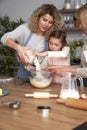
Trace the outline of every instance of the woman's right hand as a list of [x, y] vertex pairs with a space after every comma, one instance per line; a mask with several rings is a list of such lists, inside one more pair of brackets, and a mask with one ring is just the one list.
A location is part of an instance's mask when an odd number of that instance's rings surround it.
[[29, 58], [29, 54], [27, 54], [27, 50], [33, 50], [29, 47], [26, 47], [22, 46], [14, 41], [13, 39], [9, 38], [8, 38], [6, 42], [6, 45], [11, 48], [17, 51], [18, 55], [18, 60], [24, 64], [26, 65], [27, 64], [26, 60], [26, 56], [28, 60]]
[[27, 47], [19, 46], [17, 51], [18, 53], [18, 60], [24, 64], [27, 65], [28, 64], [26, 60], [26, 57], [29, 58], [28, 54], [27, 56], [27, 51], [29, 50], [33, 50], [29, 47]]

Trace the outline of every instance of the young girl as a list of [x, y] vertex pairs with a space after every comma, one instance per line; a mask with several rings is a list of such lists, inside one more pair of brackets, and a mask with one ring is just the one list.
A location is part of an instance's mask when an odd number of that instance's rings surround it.
[[[41, 62], [41, 66], [45, 66], [43, 67], [50, 65], [63, 65], [70, 66], [70, 49], [67, 44], [66, 37], [66, 35], [64, 31], [60, 30], [56, 30], [52, 32], [49, 37], [48, 42], [48, 51], [40, 53], [39, 52], [35, 52], [33, 53], [37, 56], [46, 56], [42, 63]], [[53, 78], [53, 82], [57, 83], [61, 83], [62, 82], [62, 78], [60, 74], [60, 76], [56, 75], [54, 75]]]

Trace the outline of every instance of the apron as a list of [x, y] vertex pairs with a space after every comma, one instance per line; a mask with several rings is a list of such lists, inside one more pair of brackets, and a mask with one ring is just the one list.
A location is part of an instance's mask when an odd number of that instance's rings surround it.
[[[24, 79], [25, 81], [29, 81], [29, 75], [30, 77], [31, 73], [25, 69], [24, 64], [20, 63], [19, 68], [17, 74], [17, 76], [16, 77], [20, 79]], [[27, 39], [24, 44], [24, 46], [28, 46], [27, 45], [29, 42], [33, 34], [34, 33], [30, 31], [29, 35]], [[47, 47], [47, 41], [46, 40], [44, 41], [45, 45], [44, 49], [48, 48]]]

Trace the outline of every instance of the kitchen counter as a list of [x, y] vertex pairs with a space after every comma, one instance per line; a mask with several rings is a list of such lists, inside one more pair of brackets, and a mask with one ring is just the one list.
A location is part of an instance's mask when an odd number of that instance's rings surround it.
[[[0, 130], [71, 130], [81, 124], [87, 121], [87, 111], [66, 107], [65, 105], [57, 103], [56, 98], [42, 99], [31, 98], [27, 98], [23, 95], [25, 95], [25, 93], [42, 92], [49, 92], [52, 94], [59, 94], [61, 86], [61, 84], [52, 84], [48, 87], [43, 89], [40, 89], [32, 87], [29, 83], [26, 83], [23, 85], [15, 87], [14, 83], [9, 83], [7, 84], [3, 84], [3, 88], [8, 90], [9, 91], [8, 95], [0, 97], [0, 101], [20, 101], [21, 103], [21, 105], [19, 109], [12, 109], [8, 106], [4, 105], [0, 105]], [[37, 107], [39, 106], [48, 106], [51, 108], [48, 112], [48, 110], [44, 110], [46, 111], [39, 109], [38, 111]], [[85, 92], [87, 93], [87, 88], [85, 88]]]

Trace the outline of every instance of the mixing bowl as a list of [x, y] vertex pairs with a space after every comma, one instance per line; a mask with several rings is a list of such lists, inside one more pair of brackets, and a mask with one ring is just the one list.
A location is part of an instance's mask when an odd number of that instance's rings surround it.
[[32, 69], [31, 71], [30, 69], [31, 75], [30, 77], [29, 77], [31, 85], [37, 88], [43, 88], [47, 87], [51, 84], [52, 80], [52, 77], [50, 71], [49, 71], [42, 69], [37, 71], [36, 69]]

